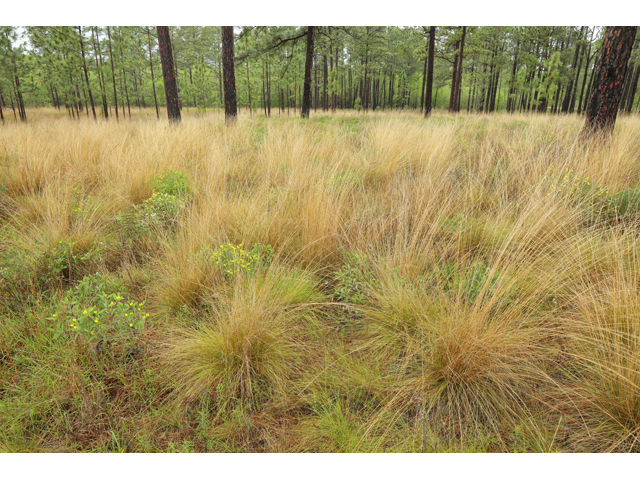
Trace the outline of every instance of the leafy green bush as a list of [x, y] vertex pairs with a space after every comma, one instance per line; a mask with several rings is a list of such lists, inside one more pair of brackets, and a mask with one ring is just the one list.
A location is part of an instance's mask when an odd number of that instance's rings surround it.
[[225, 277], [232, 278], [240, 274], [253, 274], [260, 268], [269, 265], [273, 259], [273, 248], [259, 243], [254, 244], [251, 250], [247, 251], [243, 249], [243, 244], [235, 245], [231, 242], [212, 249], [208, 246], [196, 254], [196, 260], [202, 260], [222, 271]]
[[54, 286], [79, 278], [85, 273], [95, 266], [101, 255], [101, 245], [91, 246], [88, 250], [78, 248], [75, 241], [61, 240], [52, 243], [47, 241], [43, 242], [37, 240], [33, 243], [26, 244], [20, 242], [7, 246], [0, 256], [0, 290], [7, 290], [18, 298], [28, 294], [50, 290]]
[[66, 292], [57, 310], [49, 319], [53, 322], [54, 340], [63, 335], [67, 335], [73, 338], [82, 337], [88, 340], [99, 340], [113, 342], [126, 338], [131, 338], [133, 331], [141, 331], [149, 314], [144, 311], [144, 302], [138, 302], [127, 295], [126, 289], [121, 282], [101, 273], [98, 273], [84, 277], [75, 288]]
[[193, 191], [188, 178], [184, 172], [180, 171], [174, 171], [166, 168], [164, 171], [156, 175], [148, 182], [150, 186], [155, 193], [169, 195], [181, 198], [187, 198], [192, 195]]

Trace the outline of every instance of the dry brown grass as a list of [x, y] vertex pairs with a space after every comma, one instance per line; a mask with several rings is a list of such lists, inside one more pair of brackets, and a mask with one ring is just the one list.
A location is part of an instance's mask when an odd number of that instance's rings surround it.
[[[136, 112], [132, 121], [72, 121], [52, 109], [28, 110], [29, 124], [7, 123], [0, 128], [0, 218], [4, 220], [0, 256], [33, 269], [24, 298], [43, 331], [50, 325], [50, 302], [82, 276], [99, 269], [119, 278], [148, 305], [149, 356], [161, 366], [146, 388], [162, 390], [157, 382], [169, 382], [190, 426], [176, 433], [174, 412], [150, 421], [148, 408], [139, 411], [138, 432], [153, 424], [146, 442], [135, 443], [137, 450], [169, 449], [176, 437], [196, 449], [353, 450], [639, 450], [640, 384], [637, 225], [631, 220], [594, 222], [591, 201], [554, 186], [568, 172], [601, 184], [611, 193], [633, 187], [640, 172], [640, 119], [623, 115], [609, 144], [579, 142], [583, 119], [574, 116], [434, 114], [428, 121], [413, 113], [382, 112], [360, 115], [349, 112], [309, 119], [241, 115], [235, 128], [225, 128], [222, 114], [185, 112], [180, 127], [157, 121], [153, 110]], [[152, 193], [148, 180], [166, 169], [185, 171], [195, 191], [171, 228], [148, 229], [133, 243], [121, 223]], [[226, 243], [271, 245], [276, 255], [270, 267], [258, 275], [229, 280], [197, 259], [198, 251]], [[36, 273], [47, 274], [41, 264], [28, 264], [33, 252], [50, 252], [61, 239], [83, 252], [100, 245], [100, 255], [69, 270], [67, 281], [51, 290], [35, 283]], [[1, 337], [27, 335], [1, 343], [3, 361], [13, 362], [25, 342], [40, 345], [17, 325], [16, 290], [0, 279], [6, 317]], [[46, 368], [46, 362], [3, 379], [29, 399], [28, 372]], [[4, 449], [27, 448], [13, 438], [0, 437]], [[245, 446], [224, 442], [230, 428]], [[352, 282], [351, 299], [340, 272], [348, 271]], [[269, 447], [255, 447], [262, 428]], [[44, 448], [35, 435], [28, 448]], [[208, 445], [199, 432], [218, 440]], [[38, 290], [52, 293], [32, 301]]]

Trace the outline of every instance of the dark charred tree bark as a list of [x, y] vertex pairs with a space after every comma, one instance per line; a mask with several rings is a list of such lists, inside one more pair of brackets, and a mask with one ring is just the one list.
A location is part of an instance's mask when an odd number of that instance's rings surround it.
[[170, 122], [178, 123], [181, 121], [175, 72], [169, 30], [168, 26], [157, 26], [158, 41], [161, 58], [164, 85], [167, 104], [168, 117]]
[[237, 117], [237, 105], [235, 79], [234, 52], [234, 35], [232, 26], [222, 26], [222, 46], [223, 66], [224, 88], [225, 114], [225, 122], [230, 123], [236, 122]]
[[627, 68], [636, 33], [638, 27], [607, 27], [603, 42], [601, 55], [596, 72], [594, 83], [587, 110], [587, 115], [584, 132], [590, 134], [595, 132], [610, 133], [614, 127]]
[[425, 119], [430, 115], [432, 108], [433, 75], [434, 67], [435, 39], [435, 26], [431, 26], [429, 36], [428, 59], [427, 80], [425, 102]]
[[310, 25], [307, 30], [307, 42], [305, 66], [305, 71], [303, 93], [301, 114], [301, 118], [309, 118], [309, 116], [311, 105], [311, 72], [313, 64], [314, 40], [316, 27]]

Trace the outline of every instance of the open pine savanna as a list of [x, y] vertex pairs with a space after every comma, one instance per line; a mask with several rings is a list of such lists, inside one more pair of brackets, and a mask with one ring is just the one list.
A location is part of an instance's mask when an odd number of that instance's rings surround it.
[[265, 118], [241, 109], [235, 125], [227, 126], [221, 111], [183, 112], [179, 126], [156, 118], [155, 109], [135, 109], [133, 118], [118, 122], [71, 117], [55, 108], [24, 109], [29, 122], [6, 122], [0, 131], [0, 450], [12, 452], [622, 452], [640, 450], [640, 187], [640, 118], [620, 113], [609, 140], [581, 138], [585, 118], [532, 113], [452, 114], [436, 108], [428, 119], [413, 111], [315, 113], [307, 120], [284, 115]]

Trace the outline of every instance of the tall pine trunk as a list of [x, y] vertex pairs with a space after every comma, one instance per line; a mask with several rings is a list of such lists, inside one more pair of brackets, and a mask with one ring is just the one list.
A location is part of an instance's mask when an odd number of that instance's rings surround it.
[[234, 41], [233, 26], [222, 26], [222, 45], [223, 65], [224, 87], [225, 109], [225, 121], [228, 123], [234, 123], [237, 118], [237, 108], [235, 78], [234, 55]]
[[425, 119], [429, 116], [432, 110], [432, 102], [433, 80], [434, 65], [435, 35], [435, 26], [431, 26], [429, 36], [428, 60], [427, 79], [425, 102]]
[[179, 123], [181, 120], [181, 115], [179, 107], [177, 87], [169, 30], [168, 26], [157, 26], [158, 43], [160, 52], [167, 107], [169, 121], [172, 123]]
[[314, 43], [315, 31], [316, 27], [309, 26], [307, 30], [306, 55], [303, 93], [301, 113], [301, 118], [309, 118], [311, 103], [311, 72], [313, 64]]
[[604, 38], [602, 49], [588, 106], [584, 132], [589, 135], [595, 132], [610, 133], [614, 127], [624, 81], [636, 33], [638, 27], [607, 27]]

